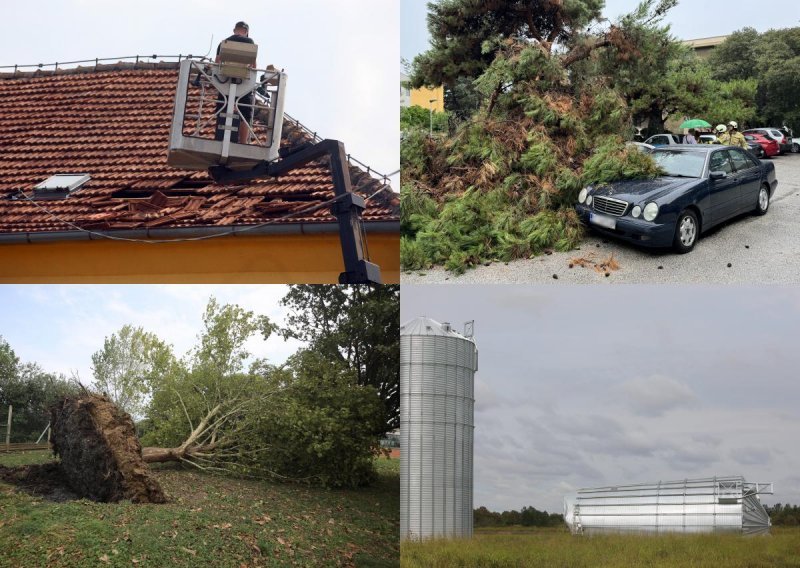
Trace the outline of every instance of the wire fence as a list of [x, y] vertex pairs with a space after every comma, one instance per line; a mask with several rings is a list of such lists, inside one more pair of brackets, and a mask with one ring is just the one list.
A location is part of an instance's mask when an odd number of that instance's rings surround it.
[[[44, 449], [49, 439], [49, 421], [45, 415], [32, 414], [29, 409], [16, 407], [10, 405], [0, 407], [0, 451], [22, 451], [30, 449]], [[38, 445], [45, 439], [44, 446]]]

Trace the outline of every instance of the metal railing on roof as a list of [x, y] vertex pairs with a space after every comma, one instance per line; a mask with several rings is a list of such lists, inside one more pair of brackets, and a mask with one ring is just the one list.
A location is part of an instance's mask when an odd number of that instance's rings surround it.
[[[390, 177], [400, 172], [399, 170], [390, 174], [383, 174], [357, 159], [350, 154], [347, 154], [348, 163], [354, 163], [366, 170], [369, 175], [373, 175], [388, 185]], [[317, 132], [312, 130], [290, 115], [284, 112], [284, 119], [290, 121], [297, 127], [312, 137], [313, 142], [316, 143], [321, 141], [325, 138], [320, 137]]]
[[115, 61], [113, 62], [132, 61], [135, 63], [150, 62], [146, 60], [169, 60], [173, 59], [179, 62], [185, 59], [210, 60], [204, 56], [195, 56], [190, 54], [166, 55], [153, 54], [151, 55], [139, 55], [115, 57], [68, 61], [64, 61], [51, 63], [19, 64], [0, 66], [0, 70], [7, 69], [13, 69], [14, 75], [18, 71], [25, 71], [26, 69], [43, 70], [52, 67], [54, 71], [58, 70], [58, 65], [69, 65], [89, 63], [94, 63], [96, 68], [102, 62]]
[[[94, 63], [95, 69], [103, 62], [115, 62], [132, 61], [135, 65], [139, 63], [150, 63], [157, 59], [161, 62], [173, 59], [178, 63], [186, 59], [194, 59], [200, 61], [213, 61], [205, 56], [195, 56], [191, 54], [165, 55], [153, 54], [151, 55], [140, 55], [68, 61], [50, 63], [20, 64], [0, 66], [0, 72], [5, 69], [13, 69], [12, 77], [16, 76], [16, 72], [31, 69], [35, 71], [42, 70], [52, 67], [53, 72], [58, 71], [58, 65], [72, 65], [88, 63]], [[390, 187], [390, 178], [397, 174], [399, 170], [387, 175], [381, 173], [349, 154], [347, 158], [349, 163], [354, 163], [367, 170], [368, 175], [373, 176], [382, 181], [385, 187]], [[315, 143], [323, 140], [316, 131], [312, 130], [285, 112], [284, 117], [290, 121], [297, 127], [311, 136]]]

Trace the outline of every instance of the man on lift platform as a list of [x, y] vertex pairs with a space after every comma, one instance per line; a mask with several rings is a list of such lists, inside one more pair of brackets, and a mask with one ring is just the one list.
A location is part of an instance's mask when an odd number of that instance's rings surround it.
[[[249, 128], [247, 123], [251, 123], [253, 115], [253, 96], [251, 92], [240, 98], [239, 102], [242, 106], [242, 114], [248, 121], [244, 123], [239, 120], [234, 120], [234, 124], [238, 126], [238, 141], [241, 145], [247, 143], [249, 132]], [[222, 60], [220, 53], [224, 42], [234, 42], [247, 43], [255, 45], [253, 40], [249, 36], [249, 26], [245, 21], [240, 21], [235, 24], [234, 33], [218, 45], [215, 62], [219, 64]], [[217, 105], [216, 112], [219, 112], [224, 103], [221, 94], [217, 101]], [[222, 140], [223, 131], [219, 127], [219, 123], [216, 132], [216, 140]], [[255, 68], [255, 63], [248, 66]], [[220, 122], [224, 123], [224, 118]]]

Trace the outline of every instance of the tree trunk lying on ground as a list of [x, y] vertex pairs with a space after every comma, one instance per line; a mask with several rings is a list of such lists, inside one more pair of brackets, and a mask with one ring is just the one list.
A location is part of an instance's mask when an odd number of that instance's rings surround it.
[[150, 447], [144, 448], [142, 452], [144, 461], [148, 463], [156, 463], [174, 461], [180, 461], [189, 462], [196, 466], [201, 467], [191, 459], [210, 457], [210, 453], [218, 449], [217, 430], [230, 415], [220, 416], [221, 404], [208, 411], [208, 413], [191, 432], [187, 438], [180, 446], [172, 448]]
[[82, 396], [64, 399], [51, 409], [51, 442], [54, 453], [60, 457], [62, 471], [71, 488], [80, 496], [104, 502], [114, 502], [129, 498], [134, 503], [165, 503], [166, 498], [159, 484], [151, 475], [142, 453], [142, 447], [137, 437], [132, 419], [105, 396], [94, 394], [87, 394]]

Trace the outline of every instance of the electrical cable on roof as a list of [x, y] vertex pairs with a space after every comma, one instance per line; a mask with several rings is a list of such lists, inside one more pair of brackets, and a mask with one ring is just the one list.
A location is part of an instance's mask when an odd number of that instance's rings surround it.
[[[83, 228], [63, 218], [37, 203], [22, 190], [17, 192], [27, 201], [56, 220], [74, 229], [97, 237], [111, 240], [152, 244], [160, 244], [182, 242], [201, 241], [219, 237], [237, 234], [274, 224], [279, 221], [309, 213], [330, 205], [342, 199], [345, 195], [338, 196], [321, 203], [299, 211], [289, 213], [259, 224], [247, 226], [234, 230], [229, 230], [211, 235], [170, 239], [139, 239], [115, 236]], [[385, 182], [380, 188], [365, 199], [366, 203], [382, 192], [392, 187]]]
[[380, 193], [386, 190], [386, 189], [390, 189], [391, 187], [388, 183], [384, 183], [381, 187], [381, 188], [376, 191], [372, 194], [369, 197], [365, 198], [365, 203], [369, 201]]
[[[152, 244], [161, 244], [181, 242], [201, 241], [219, 237], [237, 234], [274, 224], [280, 221], [315, 211], [328, 206], [344, 198], [347, 195], [341, 195], [326, 201], [299, 211], [289, 213], [259, 224], [246, 226], [233, 230], [233, 229], [210, 235], [169, 239], [139, 239], [115, 236], [83, 228], [63, 218], [37, 203], [22, 190], [17, 191], [24, 199], [56, 220], [61, 222], [76, 230], [101, 238], [119, 241]], [[371, 196], [372, 197], [386, 188], [382, 188]]]

